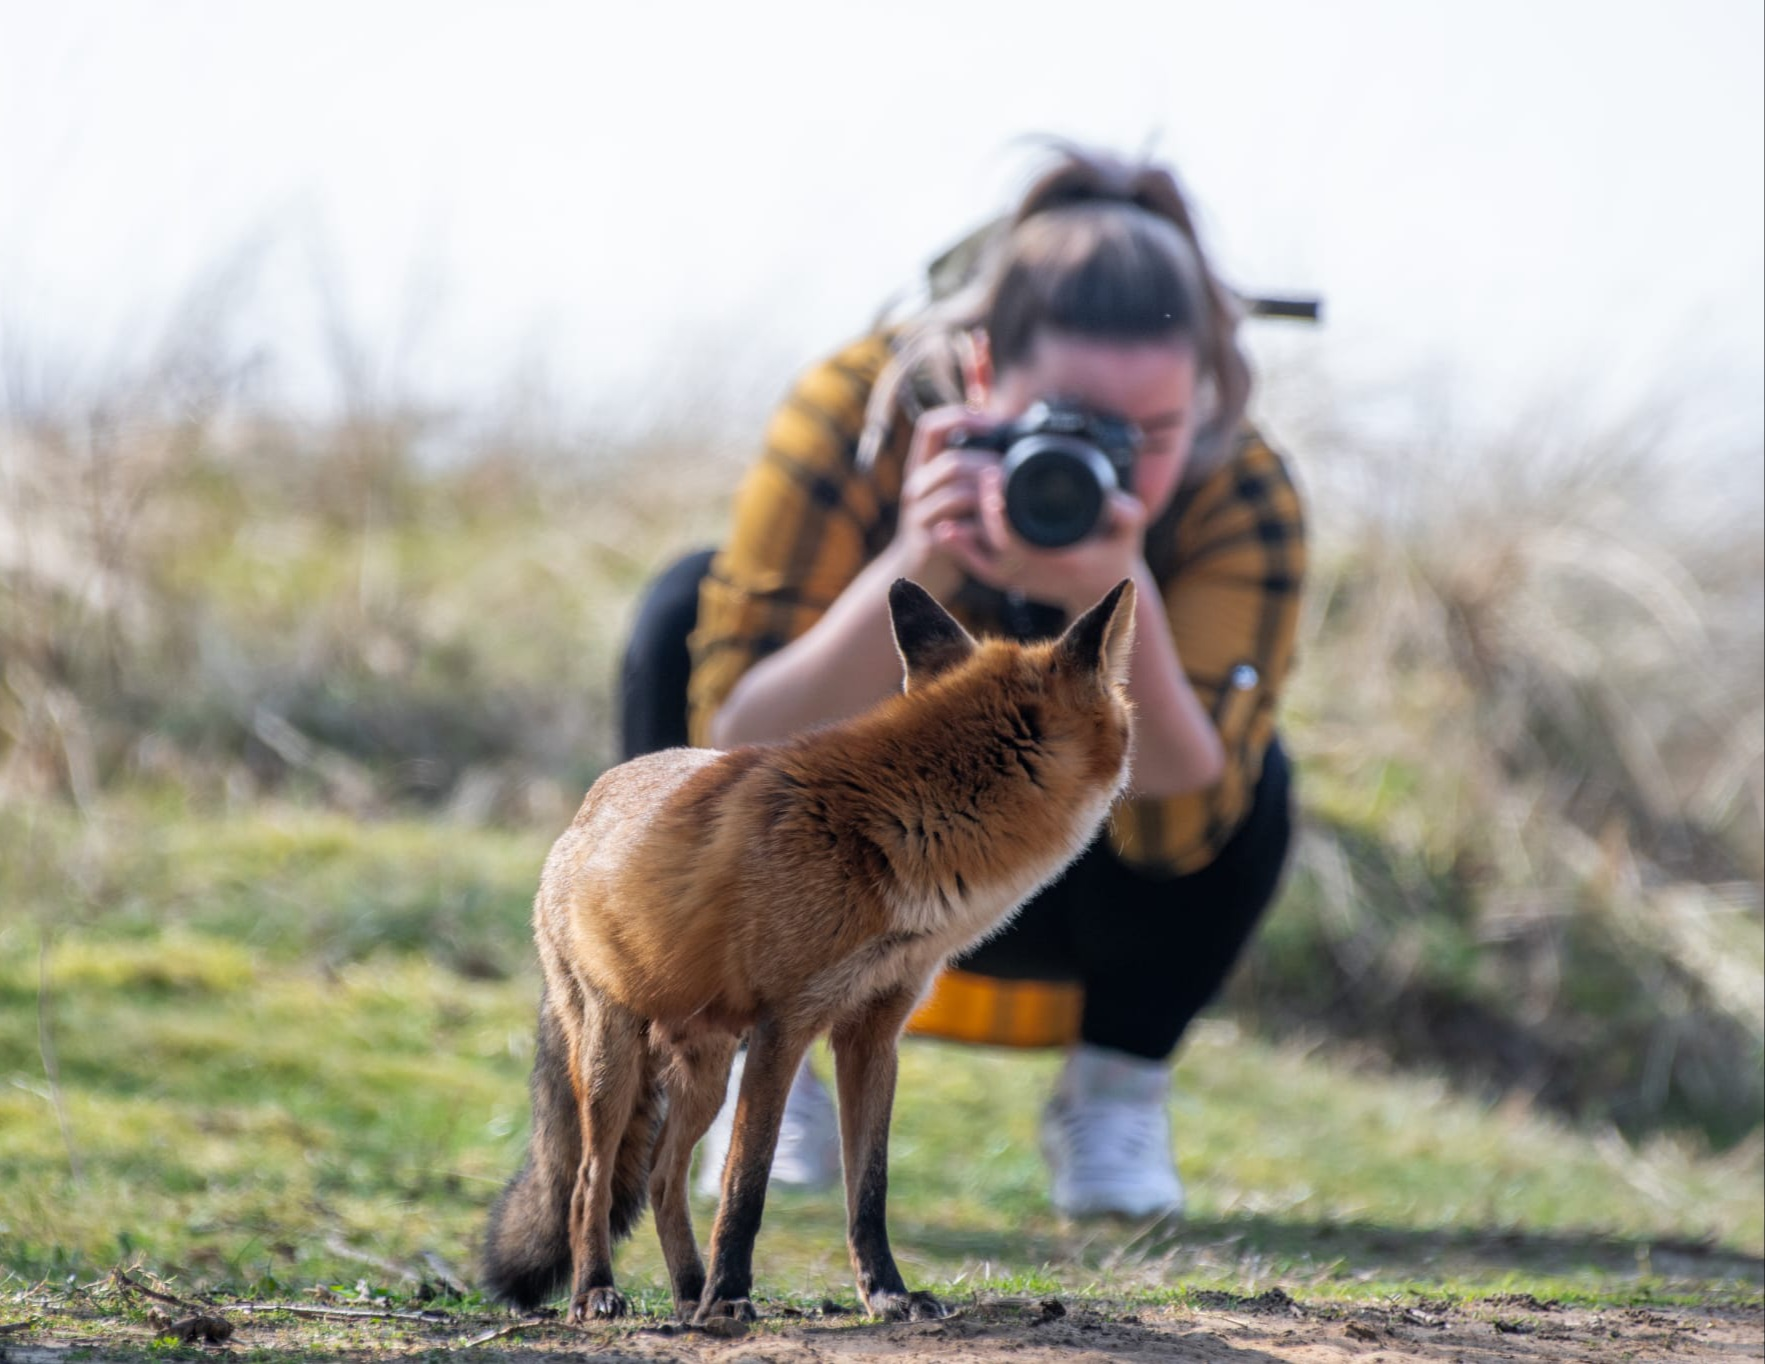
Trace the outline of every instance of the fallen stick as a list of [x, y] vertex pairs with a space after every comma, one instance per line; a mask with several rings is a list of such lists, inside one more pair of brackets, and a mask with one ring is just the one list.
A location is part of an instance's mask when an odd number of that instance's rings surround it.
[[214, 1310], [210, 1305], [193, 1302], [176, 1296], [153, 1289], [135, 1279], [121, 1268], [117, 1266], [112, 1272], [112, 1280], [119, 1286], [131, 1290], [158, 1301], [177, 1306], [186, 1310], [200, 1315]]
[[[462, 1343], [455, 1348], [472, 1348], [496, 1339], [527, 1329], [550, 1326], [562, 1326], [566, 1325], [557, 1318], [535, 1317], [517, 1321], [482, 1334]], [[575, 1330], [576, 1328], [566, 1326], [565, 1329]]]
[[453, 1319], [451, 1314], [439, 1311], [409, 1312], [399, 1311], [316, 1306], [288, 1303], [232, 1302], [224, 1305], [227, 1310], [250, 1312], [280, 1312], [298, 1315], [337, 1319], [410, 1321], [427, 1324], [441, 1324]]

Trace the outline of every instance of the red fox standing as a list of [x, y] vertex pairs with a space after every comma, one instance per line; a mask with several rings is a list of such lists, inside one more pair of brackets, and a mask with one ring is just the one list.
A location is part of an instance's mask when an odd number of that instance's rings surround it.
[[[571, 1319], [621, 1316], [627, 1304], [613, 1286], [612, 1250], [650, 1197], [678, 1311], [751, 1317], [752, 1253], [786, 1094], [801, 1057], [816, 1036], [829, 1032], [835, 1061], [851, 1256], [863, 1305], [875, 1316], [918, 1319], [943, 1314], [936, 1298], [906, 1290], [889, 1248], [885, 1222], [888, 1136], [900, 1029], [942, 961], [994, 930], [1087, 846], [1127, 778], [1131, 715], [1124, 689], [1133, 631], [1134, 587], [1124, 580], [1054, 642], [975, 642], [922, 588], [902, 578], [889, 592], [894, 635], [906, 668], [905, 692], [858, 717], [776, 744], [717, 751], [681, 748], [634, 759], [604, 774], [546, 860], [533, 915], [543, 975], [529, 1157], [492, 1210], [484, 1259], [488, 1288], [521, 1306], [536, 1306], [572, 1278]], [[722, 1102], [734, 1051], [745, 1035], [748, 1049], [706, 1275], [688, 1216], [690, 1154]]]

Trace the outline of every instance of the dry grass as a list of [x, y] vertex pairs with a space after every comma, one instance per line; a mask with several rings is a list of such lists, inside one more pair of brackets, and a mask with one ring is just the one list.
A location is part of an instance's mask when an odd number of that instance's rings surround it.
[[426, 423], [407, 414], [318, 428], [262, 416], [175, 426], [148, 421], [97, 430], [88, 422], [0, 433], [0, 569], [8, 588], [0, 619], [6, 669], [0, 699], [0, 793], [88, 800], [98, 787], [141, 779], [172, 782], [207, 800], [243, 801], [284, 788], [364, 814], [390, 805], [458, 803], [474, 817], [523, 812], [524, 791], [549, 811], [611, 758], [610, 687], [617, 649], [637, 587], [662, 558], [713, 536], [718, 507], [698, 451], [682, 441], [603, 450], [589, 437], [569, 446], [515, 451], [490, 438], [439, 468], [421, 463]]
[[[1762, 1006], [1762, 540], [1757, 451], [1719, 461], [1682, 459], [1683, 424], [1657, 413], [1599, 429], [1563, 418], [1526, 421], [1514, 437], [1389, 451], [1354, 431], [1354, 417], [1327, 395], [1303, 414], [1276, 404], [1276, 431], [1294, 448], [1312, 500], [1318, 552], [1287, 729], [1303, 768], [1308, 825], [1290, 895], [1233, 994], [1238, 1010], [1275, 1028], [1317, 1023], [1562, 1104], [1639, 1128], [1684, 1120], [1727, 1142], [1760, 1124]], [[346, 810], [554, 827], [611, 755], [616, 654], [639, 586], [672, 554], [715, 538], [748, 444], [706, 418], [642, 440], [598, 440], [519, 403], [491, 416], [429, 412], [374, 397], [362, 382], [332, 421], [298, 420], [250, 397], [247, 366], [214, 359], [220, 327], [204, 321], [191, 344], [95, 399], [10, 404], [0, 442], [0, 801], [94, 803], [109, 790], [147, 789], [195, 811], [239, 809], [274, 796]]]
[[[1362, 1027], [1382, 1008], [1404, 1015], [1473, 1070], [1636, 1125], [1691, 1111], [1730, 1138], [1760, 1122], [1759, 1058], [1765, 1022], [1761, 823], [1765, 818], [1765, 695], [1759, 662], [1765, 643], [1765, 552], [1756, 453], [1700, 450], [1685, 413], [1658, 408], [1602, 427], [1557, 413], [1517, 422], [1514, 435], [1426, 448], [1381, 448], [1323, 419], [1300, 422], [1319, 541], [1289, 725], [1306, 770], [1312, 827], [1300, 854], [1300, 880], [1315, 900], [1317, 936]], [[1478, 1038], [1452, 1035], [1475, 1022], [1503, 1025]]]

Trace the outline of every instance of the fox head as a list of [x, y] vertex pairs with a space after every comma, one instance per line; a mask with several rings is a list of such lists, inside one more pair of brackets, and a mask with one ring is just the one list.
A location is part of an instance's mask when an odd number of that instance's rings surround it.
[[[889, 599], [895, 642], [904, 666], [904, 692], [928, 705], [963, 705], [991, 719], [1003, 742], [1026, 754], [1033, 751], [1055, 761], [1046, 776], [1065, 769], [1088, 785], [1103, 780], [1117, 789], [1125, 783], [1131, 743], [1131, 705], [1125, 692], [1134, 636], [1135, 587], [1125, 578], [1054, 640], [1028, 644], [1002, 640], [977, 641], [924, 589], [907, 579], [897, 579], [890, 589]], [[1034, 764], [1026, 764], [1026, 773], [1034, 777]]]

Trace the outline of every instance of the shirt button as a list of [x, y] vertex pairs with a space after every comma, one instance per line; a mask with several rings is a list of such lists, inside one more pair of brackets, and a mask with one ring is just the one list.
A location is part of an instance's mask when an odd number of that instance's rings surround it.
[[1258, 671], [1253, 665], [1246, 663], [1239, 663], [1231, 672], [1229, 681], [1232, 689], [1240, 691], [1248, 690], [1256, 686], [1260, 679]]

